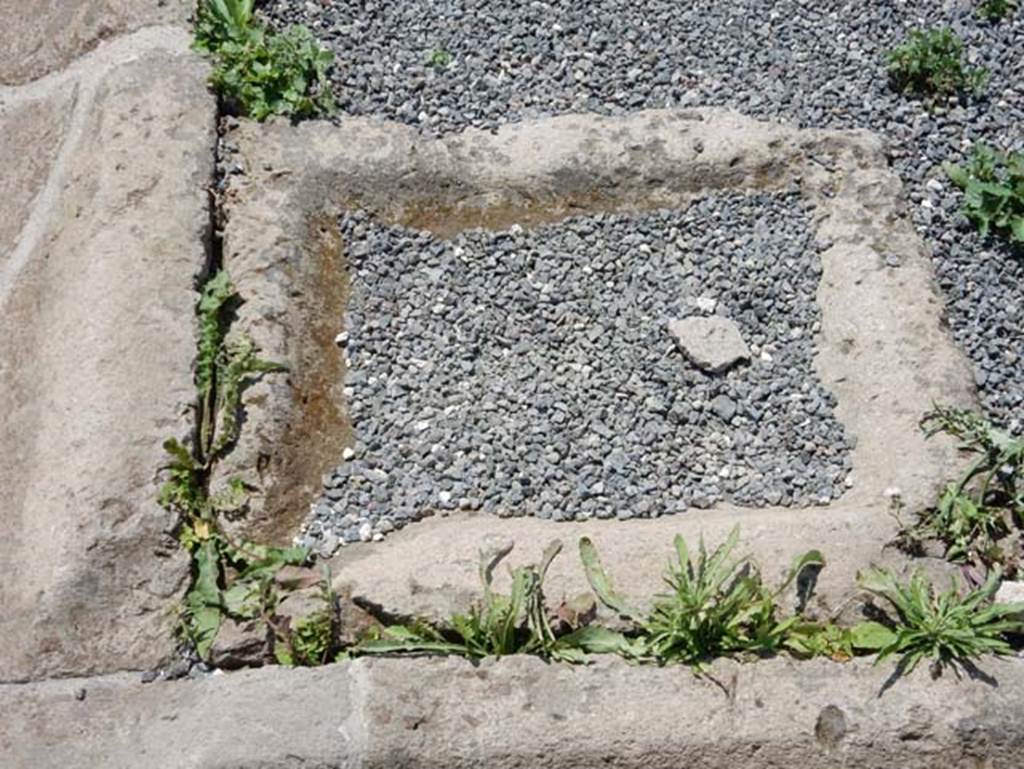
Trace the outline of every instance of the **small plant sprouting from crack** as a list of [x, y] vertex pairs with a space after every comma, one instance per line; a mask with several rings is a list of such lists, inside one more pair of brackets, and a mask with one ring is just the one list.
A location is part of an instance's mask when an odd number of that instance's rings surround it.
[[902, 524], [897, 544], [913, 553], [920, 553], [928, 540], [937, 540], [945, 546], [947, 559], [986, 569], [995, 565], [1011, 576], [1019, 574], [1024, 553], [1021, 526], [1024, 521], [1024, 438], [1013, 438], [978, 415], [962, 409], [937, 405], [921, 422], [928, 436], [944, 433], [959, 439], [962, 449], [974, 455], [974, 459], [957, 480], [947, 485], [936, 505], [920, 514], [914, 524]]
[[333, 662], [342, 650], [339, 641], [339, 621], [338, 598], [331, 586], [330, 571], [324, 566], [320, 597], [324, 607], [296, 620], [293, 627], [290, 616], [280, 619], [270, 614], [264, 616], [264, 620], [272, 632], [274, 639], [273, 652], [276, 660], [280, 665], [312, 667]]
[[783, 584], [773, 591], [764, 584], [758, 566], [748, 558], [734, 556], [740, 533], [736, 526], [722, 545], [709, 553], [702, 538], [693, 556], [684, 538], [678, 535], [674, 541], [676, 558], [665, 578], [669, 592], [655, 597], [650, 612], [641, 612], [630, 606], [614, 590], [591, 541], [585, 537], [580, 543], [580, 553], [589, 581], [599, 600], [634, 625], [633, 637], [623, 642], [620, 652], [629, 657], [663, 664], [682, 663], [699, 666], [716, 657], [740, 654], [769, 655], [784, 650], [798, 616], [781, 618], [777, 601], [780, 594], [807, 570], [821, 570], [825, 561], [818, 551], [809, 551], [797, 558]]
[[897, 654], [899, 658], [895, 676], [910, 674], [921, 661], [930, 660], [932, 677], [937, 678], [945, 667], [952, 667], [959, 676], [961, 667], [970, 673], [976, 672], [975, 661], [988, 654], [1007, 655], [1014, 651], [1005, 636], [1024, 632], [1024, 622], [1012, 617], [1024, 614], [1024, 603], [996, 604], [992, 600], [1000, 584], [1001, 572], [997, 566], [990, 573], [984, 584], [962, 595], [953, 583], [946, 591], [937, 592], [919, 571], [913, 574], [908, 584], [901, 584], [890, 571], [874, 569], [858, 575], [859, 585], [887, 603], [886, 624], [877, 624], [879, 647], [877, 662]]
[[281, 32], [268, 28], [254, 17], [254, 0], [200, 0], [196, 13], [194, 48], [210, 56], [215, 64], [210, 83], [229, 106], [241, 114], [261, 122], [272, 115], [306, 118], [334, 113], [335, 106], [328, 79], [328, 72], [333, 62], [333, 54], [318, 44], [308, 28], [295, 26]]
[[239, 430], [238, 416], [242, 390], [253, 378], [263, 374], [287, 371], [285, 366], [257, 358], [255, 344], [247, 337], [231, 338], [226, 332], [226, 319], [238, 297], [226, 271], [221, 271], [205, 284], [199, 303], [199, 346], [195, 376], [199, 400], [199, 437], [198, 456], [207, 466], [218, 458], [237, 439]]
[[[194, 580], [181, 609], [180, 635], [194, 646], [200, 657], [206, 659], [224, 619], [244, 620], [261, 619], [274, 628], [274, 612], [282, 594], [293, 588], [277, 580], [284, 567], [304, 565], [310, 556], [306, 548], [275, 548], [232, 539], [219, 524], [219, 516], [244, 509], [248, 493], [241, 481], [233, 478], [221, 492], [211, 496], [208, 491], [209, 476], [215, 464], [239, 437], [241, 400], [245, 387], [264, 374], [285, 371], [285, 366], [259, 359], [254, 343], [246, 337], [229, 336], [229, 317], [239, 299], [226, 271], [219, 271], [205, 284], [198, 303], [199, 337], [195, 379], [197, 390], [197, 423], [195, 449], [191, 451], [174, 438], [163, 444], [170, 459], [167, 469], [169, 476], [160, 493], [159, 502], [180, 517], [179, 539], [193, 559]], [[304, 635], [289, 659], [304, 665], [314, 623], [298, 622], [296, 630]], [[289, 627], [276, 627], [275, 637], [281, 647], [293, 644]]]

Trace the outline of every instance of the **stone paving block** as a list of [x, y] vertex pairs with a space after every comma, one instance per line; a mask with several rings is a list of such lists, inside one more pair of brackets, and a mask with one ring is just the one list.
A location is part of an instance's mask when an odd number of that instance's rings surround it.
[[4, 173], [0, 177], [0, 198], [3, 202], [4, 216], [0, 221], [0, 254], [9, 254], [14, 250], [21, 230], [29, 218], [34, 200], [47, 180], [65, 134], [76, 100], [72, 84], [11, 105], [0, 101], [0, 158], [4, 158]]
[[774, 769], [899, 768], [904, 769], [1017, 769], [1024, 740], [1019, 726], [1024, 716], [1024, 661], [986, 663], [999, 685], [947, 675], [933, 682], [925, 668], [883, 690], [894, 666], [861, 660], [839, 665], [825, 661], [764, 660], [750, 665], [720, 660], [702, 677], [684, 668], [639, 667], [604, 658], [587, 667], [572, 667], [523, 656], [474, 663], [454, 659], [360, 660], [314, 669], [266, 668], [190, 681], [142, 685], [134, 675], [47, 682], [25, 686], [0, 686], [0, 754], [14, 766], [36, 769], [133, 769], [150, 764], [165, 769], [456, 769], [545, 767], [551, 769], [685, 767], [689, 769]]
[[[339, 355], [333, 340], [341, 324], [333, 304], [315, 301], [324, 288], [318, 268], [323, 240], [340, 210], [360, 207], [381, 221], [427, 230], [442, 238], [477, 225], [492, 229], [554, 221], [576, 214], [679, 208], [710, 192], [798, 188], [815, 210], [816, 238], [827, 245], [817, 297], [822, 314], [815, 365], [824, 386], [838, 397], [837, 416], [858, 443], [853, 452], [853, 486], [842, 499], [854, 506], [887, 507], [886, 489], [897, 488], [910, 508], [930, 503], [956, 457], [951, 441], [924, 439], [917, 422], [935, 401], [972, 405], [974, 389], [968, 367], [943, 326], [926, 250], [905, 212], [899, 179], [888, 169], [881, 140], [865, 131], [804, 130], [751, 120], [720, 109], [647, 111], [616, 118], [573, 115], [506, 126], [495, 134], [473, 130], [440, 139], [421, 136], [411, 128], [370, 119], [343, 119], [339, 125], [317, 122], [294, 126], [279, 120], [260, 126], [244, 124], [227, 139], [236, 151], [229, 159], [245, 172], [231, 177], [226, 196], [225, 262], [246, 301], [239, 312], [237, 329], [252, 334], [268, 357], [290, 364], [292, 381], [263, 382], [246, 393], [247, 429], [233, 456], [218, 469], [217, 484], [239, 474], [253, 490], [251, 520], [238, 528], [259, 533], [274, 529], [280, 541], [295, 530], [314, 498], [315, 476], [332, 468], [308, 462], [310, 442], [324, 458], [322, 438], [334, 439], [334, 456], [340, 458], [347, 432], [318, 417], [306, 425], [317, 442], [296, 439], [295, 426], [312, 414], [327, 414], [295, 384], [313, 360], [332, 361]], [[332, 388], [327, 399], [335, 416], [346, 413], [340, 391]], [[899, 269], [889, 269], [877, 248], [898, 256]], [[311, 312], [295, 313], [293, 297], [303, 298]], [[331, 246], [340, 265], [342, 243]]]
[[[142, 32], [103, 47], [59, 76], [17, 88], [0, 89], [0, 135], [15, 137], [0, 143], [10, 194], [0, 199], [0, 222], [6, 222], [0, 257], [0, 327], [12, 330], [0, 336], [0, 488], [5, 496], [0, 512], [0, 681], [144, 668], [161, 663], [173, 652], [174, 603], [187, 584], [188, 560], [171, 533], [177, 521], [157, 504], [165, 438], [189, 439], [194, 395], [191, 368], [196, 349], [193, 279], [205, 267], [210, 218], [207, 188], [213, 173], [214, 103], [205, 86], [207, 67], [188, 50], [185, 32], [166, 28]], [[37, 131], [46, 141], [31, 161], [16, 137]]]
[[24, 83], [60, 69], [94, 48], [102, 41], [150, 25], [184, 23], [190, 13], [192, 4], [189, 0], [33, 0], [29, 3], [19, 0], [0, 0], [0, 15], [5, 21], [0, 37], [0, 85], [13, 85]]

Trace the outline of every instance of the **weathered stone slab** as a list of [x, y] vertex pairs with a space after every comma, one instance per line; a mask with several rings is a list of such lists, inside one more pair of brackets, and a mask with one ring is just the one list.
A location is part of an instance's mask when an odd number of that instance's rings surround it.
[[47, 179], [65, 133], [76, 100], [72, 86], [68, 84], [36, 98], [9, 105], [0, 100], [0, 158], [4, 158], [4, 172], [0, 177], [0, 203], [3, 207], [3, 216], [0, 220], [0, 254], [9, 254], [14, 248], [21, 230], [29, 218], [32, 203]]
[[0, 752], [12, 766], [40, 769], [133, 769], [144, 764], [169, 769], [289, 769], [300, 766], [340, 769], [517, 769], [542, 766], [551, 769], [689, 767], [696, 769], [882, 767], [913, 769], [1017, 768], [1024, 742], [1024, 661], [984, 664], [998, 686], [947, 675], [933, 682], [924, 666], [882, 693], [893, 666], [862, 660], [844, 664], [773, 659], [746, 665], [720, 661], [699, 678], [686, 669], [642, 667], [603, 657], [587, 668], [550, 664], [531, 657], [513, 657], [474, 664], [459, 660], [360, 660], [306, 671], [271, 668], [215, 676], [204, 680], [142, 685], [135, 676], [0, 687]]
[[92, 49], [103, 40], [150, 25], [185, 22], [190, 10], [190, 0], [33, 0], [30, 4], [17, 0], [0, 0], [0, 17], [5, 21], [0, 33], [0, 85], [13, 85], [27, 82], [59, 69]]
[[324, 470], [336, 463], [350, 436], [343, 396], [345, 369], [343, 350], [335, 343], [347, 291], [343, 249], [334, 222], [328, 218], [305, 220], [297, 233], [282, 234], [278, 221], [295, 221], [282, 210], [267, 219], [268, 210], [260, 207], [250, 211], [231, 208], [226, 230], [223, 263], [243, 300], [231, 332], [245, 334], [259, 346], [261, 358], [288, 364], [288, 374], [263, 377], [247, 388], [243, 400], [246, 416], [242, 432], [230, 454], [216, 464], [210, 486], [215, 494], [232, 479], [241, 479], [250, 491], [248, 517], [224, 525], [252, 540], [282, 545], [289, 544], [311, 501], [320, 493]]
[[[585, 535], [593, 541], [618, 592], [640, 607], [664, 590], [664, 575], [674, 557], [673, 538], [679, 533], [695, 548], [702, 536], [710, 549], [724, 542], [735, 525], [741, 527], [737, 556], [748, 555], [759, 564], [767, 584], [782, 584], [796, 557], [814, 548], [826, 558], [804, 614], [824, 621], [846, 611], [854, 619], [866, 596], [857, 586], [857, 573], [873, 564], [907, 575], [914, 569], [921, 569], [940, 584], [946, 584], [954, 568], [939, 559], [912, 559], [887, 544], [895, 538], [897, 528], [893, 517], [884, 510], [841, 505], [824, 511], [786, 508], [752, 509], [729, 507], [646, 520], [569, 522], [556, 523], [533, 518], [499, 518], [483, 514], [461, 514], [424, 520], [389, 536], [383, 544], [356, 544], [345, 547], [330, 562], [336, 591], [351, 595], [356, 601], [385, 616], [423, 617], [445, 623], [453, 613], [464, 613], [482, 595], [479, 573], [480, 552], [500, 545], [514, 548], [494, 572], [496, 589], [508, 593], [511, 568], [538, 562], [545, 545], [558, 538], [564, 547], [548, 571], [544, 589], [551, 603], [590, 591], [578, 552], [578, 540]], [[795, 585], [781, 602], [789, 610], [797, 605]]]
[[[906, 215], [899, 178], [888, 168], [882, 142], [870, 133], [800, 129], [751, 120], [724, 110], [653, 110], [622, 117], [566, 116], [502, 127], [496, 134], [473, 130], [435, 140], [407, 127], [370, 119], [343, 119], [340, 124], [271, 122], [267, 125], [242, 124], [227, 142], [238, 150], [231, 159], [244, 173], [233, 175], [226, 196], [225, 262], [247, 303], [240, 308], [237, 328], [252, 334], [269, 358], [289, 362], [292, 382], [263, 382], [246, 394], [246, 432], [232, 457], [220, 467], [217, 483], [241, 474], [253, 490], [251, 519], [238, 527], [286, 541], [313, 501], [317, 475], [328, 470], [350, 436], [344, 424], [345, 405], [333, 377], [343, 373], [343, 358], [332, 341], [343, 324], [338, 299], [344, 293], [318, 265], [343, 263], [344, 243], [328, 243], [337, 213], [348, 206], [365, 209], [383, 221], [424, 229], [445, 237], [470, 227], [498, 228], [555, 221], [571, 215], [683, 207], [707, 192], [798, 188], [813, 208], [817, 239], [827, 243], [818, 295], [822, 315], [816, 367], [823, 383], [838, 397], [837, 416], [857, 442], [853, 455], [854, 485], [843, 499], [855, 506], [885, 508], [887, 489], [897, 488], [911, 509], [930, 503], [956, 459], [953, 443], [939, 438], [926, 441], [917, 424], [934, 402], [973, 404], [973, 385], [969, 369], [942, 324], [941, 305], [933, 290], [928, 253]], [[878, 245], [897, 257], [899, 269], [888, 268]], [[730, 403], [721, 402], [719, 413], [730, 414]], [[303, 376], [316, 386], [299, 386]]]
[[[206, 66], [189, 51], [183, 30], [150, 30], [105, 46], [62, 75], [20, 88], [0, 89], [0, 102], [9, 106], [0, 119], [4, 153], [0, 165], [16, 177], [4, 183], [16, 194], [0, 199], [0, 221], [14, 223], [0, 250], [0, 421], [0, 574], [0, 681], [143, 668], [163, 661], [172, 650], [173, 605], [188, 580], [188, 561], [171, 535], [177, 521], [156, 503], [165, 437], [189, 438], [194, 397], [191, 369], [195, 348], [193, 277], [205, 267], [209, 220], [207, 186], [212, 175], [214, 103], [205, 86]], [[34, 161], [22, 139], [35, 131], [49, 138]]]

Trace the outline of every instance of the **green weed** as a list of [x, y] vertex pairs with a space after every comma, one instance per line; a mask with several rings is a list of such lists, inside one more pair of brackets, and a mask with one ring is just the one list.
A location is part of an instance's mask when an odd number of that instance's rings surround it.
[[191, 553], [195, 567], [194, 581], [185, 599], [181, 628], [182, 635], [193, 644], [200, 657], [206, 658], [225, 618], [244, 620], [269, 617], [280, 598], [275, 576], [285, 566], [301, 566], [308, 560], [309, 552], [304, 548], [272, 548], [249, 543], [233, 543], [217, 526], [215, 521], [201, 519], [186, 524], [182, 533], [183, 544]]
[[1020, 528], [1024, 515], [1024, 439], [1016, 439], [997, 429], [980, 416], [961, 409], [936, 406], [921, 423], [929, 436], [940, 432], [954, 436], [961, 442], [961, 448], [976, 456], [957, 481], [947, 485], [937, 505], [921, 514], [913, 525], [903, 527], [900, 543], [913, 550], [917, 544], [931, 538], [945, 543], [949, 560], [987, 565], [998, 564], [1011, 573], [1019, 571], [1022, 554]]
[[862, 622], [850, 627], [842, 627], [832, 623], [798, 622], [789, 627], [785, 643], [786, 650], [798, 657], [826, 657], [834, 661], [843, 662], [865, 653], [876, 652], [885, 646], [891, 639], [891, 634], [888, 628], [876, 622]]
[[669, 592], [656, 597], [651, 612], [644, 614], [629, 606], [615, 592], [592, 543], [587, 537], [580, 541], [580, 553], [590, 584], [601, 601], [635, 625], [634, 636], [620, 646], [619, 652], [635, 658], [650, 658], [661, 664], [679, 662], [697, 665], [716, 657], [743, 653], [772, 654], [783, 649], [790, 633], [798, 621], [797, 617], [781, 618], [777, 598], [805, 569], [822, 567], [825, 561], [818, 551], [810, 551], [797, 558], [783, 584], [773, 591], [764, 584], [759, 569], [749, 558], [733, 556], [739, 537], [739, 527], [733, 529], [725, 543], [709, 553], [702, 538], [693, 557], [683, 536], [675, 537], [676, 560], [665, 579]]
[[341, 650], [338, 643], [338, 620], [337, 598], [330, 586], [331, 582], [329, 572], [325, 571], [322, 586], [321, 598], [324, 604], [324, 608], [298, 619], [293, 627], [289, 618], [279, 620], [272, 618], [268, 619], [274, 635], [274, 655], [277, 663], [288, 666], [316, 666], [326, 664], [336, 657]]
[[208, 467], [237, 437], [241, 395], [245, 387], [262, 374], [287, 371], [286, 366], [258, 358], [254, 343], [245, 337], [227, 338], [228, 316], [239, 299], [226, 271], [221, 271], [207, 282], [203, 289], [198, 305], [199, 327], [199, 345], [195, 377], [199, 400], [199, 456]]
[[469, 658], [498, 657], [516, 654], [533, 654], [548, 659], [583, 663], [586, 653], [599, 648], [611, 632], [571, 622], [567, 633], [556, 634], [545, 600], [543, 585], [549, 565], [562, 549], [562, 542], [554, 541], [546, 548], [539, 563], [511, 570], [512, 585], [509, 596], [497, 593], [492, 588], [494, 568], [507, 551], [497, 555], [481, 554], [479, 571], [483, 592], [481, 599], [472, 606], [467, 614], [452, 615], [445, 627], [436, 627], [421, 621], [389, 626], [377, 631], [349, 651], [353, 654], [429, 653], [464, 656]]
[[996, 567], [983, 585], [962, 596], [953, 583], [947, 591], [937, 592], [920, 572], [914, 574], [908, 584], [902, 585], [890, 571], [875, 569], [857, 576], [862, 587], [887, 603], [887, 624], [878, 626], [882, 642], [877, 659], [878, 663], [894, 654], [900, 657], [896, 672], [897, 676], [909, 673], [922, 661], [930, 659], [933, 677], [937, 677], [946, 666], [953, 667], [958, 674], [961, 667], [970, 672], [974, 670], [974, 661], [987, 654], [1004, 655], [1014, 652], [1005, 635], [1024, 631], [1024, 623], [1011, 617], [1024, 612], [1024, 602], [1012, 604], [993, 604], [992, 599], [1000, 583], [1001, 573]]
[[963, 212], [979, 229], [984, 236], [992, 232], [1005, 236], [1013, 243], [1024, 246], [1024, 153], [1001, 153], [985, 145], [976, 145], [966, 165], [960, 166], [947, 164], [946, 171], [952, 181], [964, 191]]
[[273, 114], [301, 118], [333, 113], [335, 107], [328, 80], [328, 73], [334, 56], [318, 44], [309, 30], [303, 27], [293, 27], [278, 33], [255, 20], [252, 0], [201, 0], [196, 15], [194, 48], [211, 56], [215, 64], [210, 83], [231, 108], [260, 122]]
[[177, 514], [181, 520], [179, 539], [193, 558], [194, 581], [184, 600], [180, 632], [193, 644], [201, 657], [206, 657], [225, 617], [240, 620], [269, 617], [280, 596], [274, 577], [284, 566], [305, 564], [310, 553], [304, 548], [273, 548], [229, 539], [217, 522], [222, 514], [239, 511], [246, 503], [246, 491], [239, 479], [232, 479], [220, 493], [211, 496], [207, 490], [210, 470], [238, 435], [241, 396], [246, 386], [261, 374], [285, 370], [283, 366], [259, 359], [252, 341], [244, 337], [227, 340], [230, 315], [239, 299], [226, 271], [219, 272], [204, 285], [198, 304], [198, 351], [195, 376], [197, 391], [197, 441], [193, 452], [173, 438], [163, 443], [169, 459], [166, 469], [168, 477], [159, 494], [159, 503]]
[[241, 396], [246, 386], [262, 374], [288, 371], [287, 367], [278, 363], [264, 360], [258, 357], [256, 348], [252, 340], [245, 337], [229, 339], [222, 348], [222, 354], [218, 361], [218, 384], [215, 408], [219, 423], [216, 438], [211, 447], [211, 456], [218, 456], [224, 451], [237, 439], [240, 427]]
[[888, 70], [892, 84], [897, 90], [937, 95], [948, 95], [963, 91], [980, 93], [987, 81], [987, 73], [984, 69], [969, 67], [962, 61], [963, 44], [949, 28], [927, 30], [913, 30], [906, 41], [888, 54]]
[[451, 54], [444, 49], [439, 48], [432, 51], [428, 58], [428, 64], [433, 67], [439, 69], [445, 69], [451, 64], [452, 58]]
[[980, 17], [991, 22], [997, 22], [1012, 15], [1018, 8], [1018, 0], [982, 0], [977, 8], [977, 12]]
[[209, 53], [215, 53], [217, 48], [226, 41], [243, 41], [254, 24], [254, 0], [200, 0], [197, 8], [194, 35], [194, 48]]

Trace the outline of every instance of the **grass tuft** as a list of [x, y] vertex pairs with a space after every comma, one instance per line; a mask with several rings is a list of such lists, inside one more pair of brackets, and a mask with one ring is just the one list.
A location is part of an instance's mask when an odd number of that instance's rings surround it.
[[958, 674], [961, 668], [974, 673], [974, 662], [985, 655], [1008, 655], [1015, 651], [1005, 636], [1024, 631], [1024, 623], [1012, 616], [1024, 614], [1024, 602], [1012, 604], [994, 604], [992, 599], [999, 586], [1001, 574], [998, 568], [992, 571], [984, 584], [962, 595], [952, 582], [948, 590], [939, 592], [918, 572], [913, 575], [908, 584], [901, 584], [890, 571], [874, 569], [857, 576], [861, 586], [884, 601], [887, 606], [887, 624], [888, 636], [879, 650], [877, 662], [894, 655], [900, 655], [896, 675], [910, 674], [922, 660], [931, 660], [932, 675], [937, 678], [946, 667], [952, 667]]

